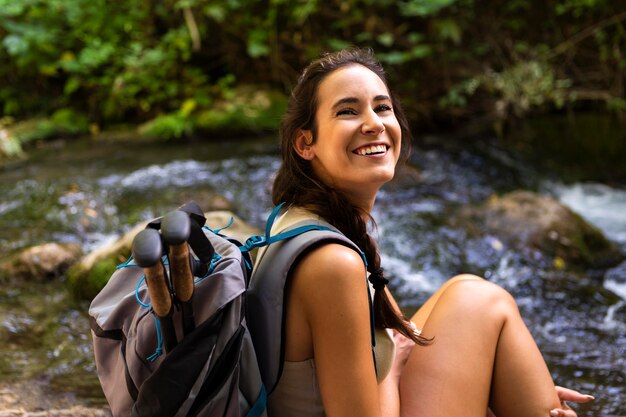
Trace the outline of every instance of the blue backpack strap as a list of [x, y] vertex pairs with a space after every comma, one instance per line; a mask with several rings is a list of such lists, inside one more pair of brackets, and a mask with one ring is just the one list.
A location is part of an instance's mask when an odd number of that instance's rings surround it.
[[[281, 233], [270, 237], [269, 230], [281, 206], [278, 206], [268, 220], [265, 236], [259, 236], [248, 239], [242, 250], [250, 250], [255, 247], [268, 246], [262, 260], [253, 271], [247, 297], [247, 322], [255, 348], [263, 381], [268, 393], [272, 392], [279, 380], [282, 373], [285, 347], [284, 342], [285, 325], [284, 306], [285, 287], [292, 268], [306, 253], [322, 244], [337, 243], [355, 250], [361, 257], [367, 267], [363, 252], [350, 240], [335, 228], [326, 222], [312, 219], [299, 222]], [[373, 357], [375, 344], [374, 333], [374, 321], [370, 290], [368, 285], [368, 299], [370, 307], [370, 316], [372, 349]]]
[[261, 417], [265, 415], [267, 404], [267, 394], [264, 385], [261, 385], [261, 389], [257, 399], [249, 411], [246, 415], [246, 417]]
[[[327, 223], [319, 221], [306, 221], [303, 225], [296, 227], [292, 227], [285, 231], [272, 236], [271, 233], [271, 229], [275, 220], [285, 203], [281, 203], [275, 207], [268, 218], [266, 224], [265, 235], [255, 235], [247, 239], [244, 245], [239, 248], [243, 252], [248, 252], [256, 248], [264, 247], [277, 242], [294, 237], [313, 230], [330, 231], [342, 234], [338, 230]], [[361, 250], [355, 246], [365, 265], [367, 266], [367, 262], [365, 256]]]

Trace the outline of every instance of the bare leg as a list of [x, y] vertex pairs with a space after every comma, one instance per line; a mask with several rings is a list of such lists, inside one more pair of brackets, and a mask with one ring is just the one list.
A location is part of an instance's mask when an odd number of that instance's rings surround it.
[[520, 315], [515, 301], [506, 291], [494, 284], [471, 275], [462, 275], [449, 281], [414, 315], [413, 320], [426, 337], [434, 336], [435, 340], [431, 346], [413, 348], [400, 380], [401, 416], [406, 417], [424, 417], [453, 416], [484, 417], [488, 406], [500, 417], [549, 417], [549, 410], [559, 405], [550, 374], [536, 345]]

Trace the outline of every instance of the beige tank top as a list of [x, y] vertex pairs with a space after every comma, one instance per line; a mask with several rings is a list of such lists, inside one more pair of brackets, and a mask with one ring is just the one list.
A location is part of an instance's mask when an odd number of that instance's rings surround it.
[[[304, 361], [294, 362], [284, 361], [283, 370], [280, 380], [268, 399], [268, 417], [321, 417], [325, 415], [315, 369], [315, 360], [311, 358]], [[395, 355], [395, 346], [390, 329], [375, 329], [375, 352], [377, 371], [377, 379], [379, 383], [383, 380], [388, 373]], [[279, 233], [299, 222], [308, 219], [320, 219], [316, 215], [298, 207], [291, 207], [286, 213], [276, 219], [271, 230], [272, 235]], [[265, 248], [261, 248], [256, 258], [257, 264], [261, 261], [265, 253]], [[369, 292], [374, 293], [373, 287]]]

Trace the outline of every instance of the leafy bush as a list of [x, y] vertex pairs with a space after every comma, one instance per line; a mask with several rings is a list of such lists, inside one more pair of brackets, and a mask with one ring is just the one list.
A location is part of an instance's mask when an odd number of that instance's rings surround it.
[[[104, 126], [120, 122], [153, 122], [150, 129], [172, 138], [187, 134], [190, 126], [229, 126], [241, 111], [222, 104], [229, 100], [234, 80], [240, 85], [261, 85], [287, 93], [300, 69], [321, 52], [355, 45], [375, 48], [413, 120], [431, 119], [440, 113], [466, 115], [489, 112], [503, 100], [514, 115], [532, 108], [544, 108], [545, 103], [561, 105], [572, 99], [606, 103], [614, 111], [622, 111], [626, 93], [623, 88], [626, 65], [626, 15], [619, 3], [606, 0], [560, 0], [552, 3], [536, 0], [499, 1], [471, 0], [376, 0], [286, 1], [226, 0], [222, 1], [180, 0], [111, 2], [104, 0], [0, 0], [0, 107], [4, 115], [22, 118], [66, 108], [76, 109], [87, 115], [91, 122]], [[191, 99], [198, 107], [191, 115], [178, 114], [182, 106]], [[265, 118], [245, 117], [240, 120], [245, 125]]]
[[492, 112], [500, 118], [505, 119], [511, 116], [522, 117], [530, 111], [551, 106], [562, 109], [566, 102], [574, 99], [569, 90], [572, 81], [565, 79], [557, 79], [553, 69], [545, 63], [534, 61], [524, 61], [498, 72], [489, 70], [485, 73], [464, 81], [449, 90], [446, 96], [439, 101], [442, 106], [466, 106], [471, 96], [481, 90], [487, 91], [494, 99]]
[[234, 90], [230, 99], [219, 102], [213, 107], [199, 112], [196, 121], [196, 128], [202, 132], [230, 135], [244, 131], [269, 131], [277, 129], [282, 115], [286, 109], [287, 97], [282, 93], [255, 89], [250, 86], [243, 86]]

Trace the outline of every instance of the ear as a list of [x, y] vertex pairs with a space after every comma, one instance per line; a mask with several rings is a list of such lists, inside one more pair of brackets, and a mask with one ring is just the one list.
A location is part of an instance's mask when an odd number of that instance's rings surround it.
[[313, 139], [311, 130], [300, 130], [295, 140], [293, 145], [294, 149], [299, 156], [306, 160], [311, 160], [315, 158], [315, 153], [312, 147]]

